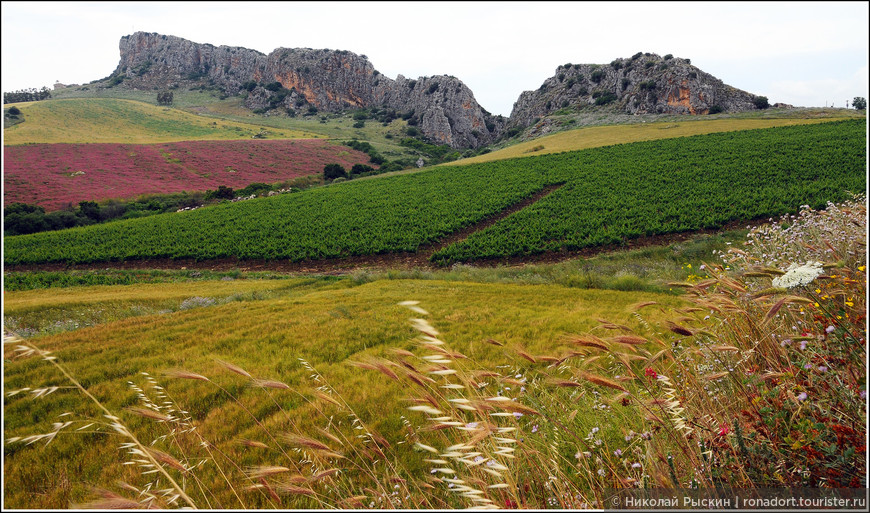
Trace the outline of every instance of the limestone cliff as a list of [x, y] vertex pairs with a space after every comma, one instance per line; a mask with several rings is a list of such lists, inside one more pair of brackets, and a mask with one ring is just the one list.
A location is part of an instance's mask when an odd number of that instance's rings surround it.
[[598, 105], [633, 114], [705, 114], [713, 112], [756, 110], [757, 96], [727, 85], [715, 77], [691, 65], [690, 60], [648, 53], [639, 53], [629, 58], [617, 59], [608, 64], [568, 64], [557, 67], [555, 75], [545, 80], [538, 90], [523, 92], [515, 104], [510, 117], [509, 126], [527, 127], [534, 120], [566, 107]]
[[138, 32], [120, 39], [120, 62], [113, 76], [125, 76], [125, 83], [131, 87], [152, 88], [156, 86], [168, 87], [186, 81], [206, 81], [231, 95], [247, 89], [245, 104], [251, 109], [280, 108], [290, 111], [306, 110], [312, 108], [331, 112], [359, 108], [390, 108], [402, 113], [413, 112], [423, 135], [435, 142], [457, 148], [476, 148], [492, 143], [500, 134], [504, 124], [503, 118], [489, 115], [476, 101], [471, 91], [458, 78], [447, 76], [423, 77], [410, 81], [401, 76], [394, 80], [379, 73], [365, 57], [348, 51], [280, 48], [266, 55], [251, 49], [195, 43], [181, 38], [151, 33]]
[[131, 87], [151, 89], [198, 83], [220, 88], [228, 95], [245, 93], [245, 105], [252, 110], [282, 109], [289, 113], [369, 108], [390, 109], [413, 119], [424, 136], [433, 142], [457, 148], [478, 148], [491, 144], [508, 130], [526, 127], [560, 109], [593, 106], [630, 114], [703, 114], [757, 109], [763, 98], [735, 88], [691, 65], [690, 60], [640, 52], [629, 58], [616, 59], [609, 64], [564, 64], [535, 91], [526, 91], [520, 95], [508, 119], [488, 113], [477, 103], [471, 90], [457, 78], [447, 75], [409, 79], [400, 75], [394, 80], [379, 73], [366, 57], [349, 51], [301, 48], [279, 48], [267, 55], [250, 49], [197, 43], [173, 36], [139, 32], [120, 38], [120, 63], [112, 76]]

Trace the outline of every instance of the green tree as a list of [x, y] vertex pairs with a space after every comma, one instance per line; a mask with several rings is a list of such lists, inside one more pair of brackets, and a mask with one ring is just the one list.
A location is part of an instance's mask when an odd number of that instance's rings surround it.
[[756, 108], [761, 110], [769, 108], [768, 98], [764, 96], [755, 96], [752, 101]]
[[865, 110], [867, 105], [866, 99], [863, 97], [855, 97], [853, 100], [853, 107], [857, 110]]
[[324, 179], [329, 180], [333, 180], [337, 178], [347, 178], [347, 174], [344, 168], [340, 164], [332, 163], [324, 166], [323, 175], [324, 173]]
[[96, 222], [100, 222], [100, 206], [96, 202], [92, 201], [84, 201], [79, 203], [79, 215], [92, 221]]
[[161, 91], [163, 92], [158, 92], [157, 97], [157, 101], [158, 105], [171, 105], [173, 102], [173, 96], [174, 98], [173, 92], [169, 91]]

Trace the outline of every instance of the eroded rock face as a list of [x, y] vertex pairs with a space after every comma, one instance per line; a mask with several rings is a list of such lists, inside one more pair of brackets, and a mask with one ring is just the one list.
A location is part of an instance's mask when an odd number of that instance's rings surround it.
[[279, 108], [292, 113], [316, 110], [335, 112], [347, 109], [386, 108], [412, 117], [421, 133], [432, 142], [458, 148], [478, 148], [492, 143], [508, 129], [527, 127], [563, 108], [596, 105], [630, 114], [702, 114], [756, 109], [754, 95], [727, 85], [720, 80], [692, 65], [688, 59], [639, 53], [629, 58], [615, 60], [609, 64], [570, 64], [559, 66], [554, 76], [547, 79], [538, 90], [522, 92], [509, 119], [489, 114], [476, 101], [472, 92], [457, 78], [446, 75], [408, 79], [400, 75], [394, 80], [379, 73], [365, 56], [342, 50], [278, 49], [266, 55], [251, 49], [197, 43], [173, 36], [138, 32], [120, 39], [120, 62], [113, 75], [124, 75], [127, 86], [148, 89], [172, 87], [185, 83], [204, 83], [221, 88], [228, 96], [247, 90], [245, 106], [253, 110]]
[[633, 114], [705, 114], [718, 111], [741, 111], [757, 109], [753, 101], [756, 96], [725, 84], [715, 77], [691, 65], [690, 60], [670, 57], [666, 59], [656, 54], [637, 54], [631, 58], [615, 60], [609, 64], [571, 64], [558, 67], [554, 76], [547, 79], [537, 91], [527, 91], [521, 94], [512, 111], [509, 126], [528, 126], [534, 120], [566, 107], [592, 105], [608, 105], [620, 111]]
[[[435, 142], [457, 148], [474, 148], [493, 143], [504, 127], [504, 118], [491, 116], [475, 100], [472, 92], [458, 79], [448, 76], [422, 77], [417, 80], [408, 80], [401, 76], [394, 80], [379, 73], [365, 57], [348, 51], [280, 48], [267, 55], [250, 49], [196, 43], [173, 36], [139, 32], [120, 39], [120, 62], [114, 75], [125, 74], [127, 86], [141, 88], [170, 87], [183, 81], [207, 81], [221, 88], [229, 95], [237, 94], [244, 88], [249, 90], [244, 104], [250, 109], [280, 108], [296, 111], [314, 108], [330, 112], [362, 108], [390, 108], [402, 113], [413, 111], [423, 135]], [[290, 92], [277, 96], [267, 87], [275, 81]]]

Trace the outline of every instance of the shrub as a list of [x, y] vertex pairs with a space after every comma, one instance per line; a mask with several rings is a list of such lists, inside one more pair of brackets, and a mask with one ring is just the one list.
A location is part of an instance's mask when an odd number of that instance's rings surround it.
[[374, 168], [370, 166], [362, 164], [354, 164], [350, 171], [350, 176], [358, 175], [374, 171]]
[[437, 91], [439, 87], [439, 83], [434, 83], [430, 85], [431, 86], [427, 89], [426, 94], [428, 95], [432, 94]]
[[156, 99], [158, 105], [165, 106], [171, 105], [173, 103], [173, 99], [174, 95], [172, 91], [163, 91], [158, 93]]
[[598, 83], [605, 77], [605, 72], [601, 70], [596, 70], [591, 73], [590, 78], [593, 82]]
[[[866, 108], [867, 103], [865, 98], [863, 97], [855, 97], [852, 102], [853, 106], [856, 110], [865, 110]], [[11, 108], [10, 111], [11, 113]]]
[[671, 54], [667, 54], [662, 58], [665, 60], [669, 60], [673, 58], [673, 55]]
[[11, 106], [8, 110], [9, 115], [13, 116], [17, 116], [21, 114], [21, 111], [15, 106]]
[[769, 108], [768, 98], [764, 96], [755, 96], [752, 101], [753, 104], [756, 108], [761, 110]]
[[611, 61], [610, 65], [613, 69], [618, 70], [622, 68], [623, 64], [621, 60], [620, 59], [616, 59], [612, 61]]
[[323, 175], [325, 180], [333, 180], [337, 178], [347, 178], [347, 174], [344, 168], [339, 164], [335, 163], [331, 163], [324, 166]]
[[366, 127], [365, 126], [365, 121], [359, 120], [361, 121], [356, 121], [352, 126], [357, 129]]
[[617, 94], [608, 91], [600, 95], [595, 101], [595, 105], [602, 106], [600, 105], [605, 105], [614, 101], [617, 99]]
[[233, 199], [235, 196], [235, 191], [230, 187], [220, 185], [217, 190], [210, 190], [206, 191], [204, 199], [208, 200], [215, 199]]

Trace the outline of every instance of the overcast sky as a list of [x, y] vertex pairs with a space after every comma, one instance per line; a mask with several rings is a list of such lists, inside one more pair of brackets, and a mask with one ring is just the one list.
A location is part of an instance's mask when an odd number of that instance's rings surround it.
[[181, 37], [195, 42], [251, 48], [267, 54], [279, 47], [335, 48], [367, 55], [376, 70], [394, 79], [399, 73], [409, 78], [446, 74], [456, 76], [471, 88], [478, 102], [491, 113], [508, 116], [520, 92], [536, 89], [563, 63], [604, 63], [642, 51], [692, 59], [692, 64], [737, 88], [796, 106], [844, 106], [856, 96], [868, 97], [868, 2], [648, 2], [349, 2], [2, 2], [2, 90], [7, 91], [52, 85], [56, 82], [81, 84], [108, 76], [119, 63], [118, 39], [139, 30]]

